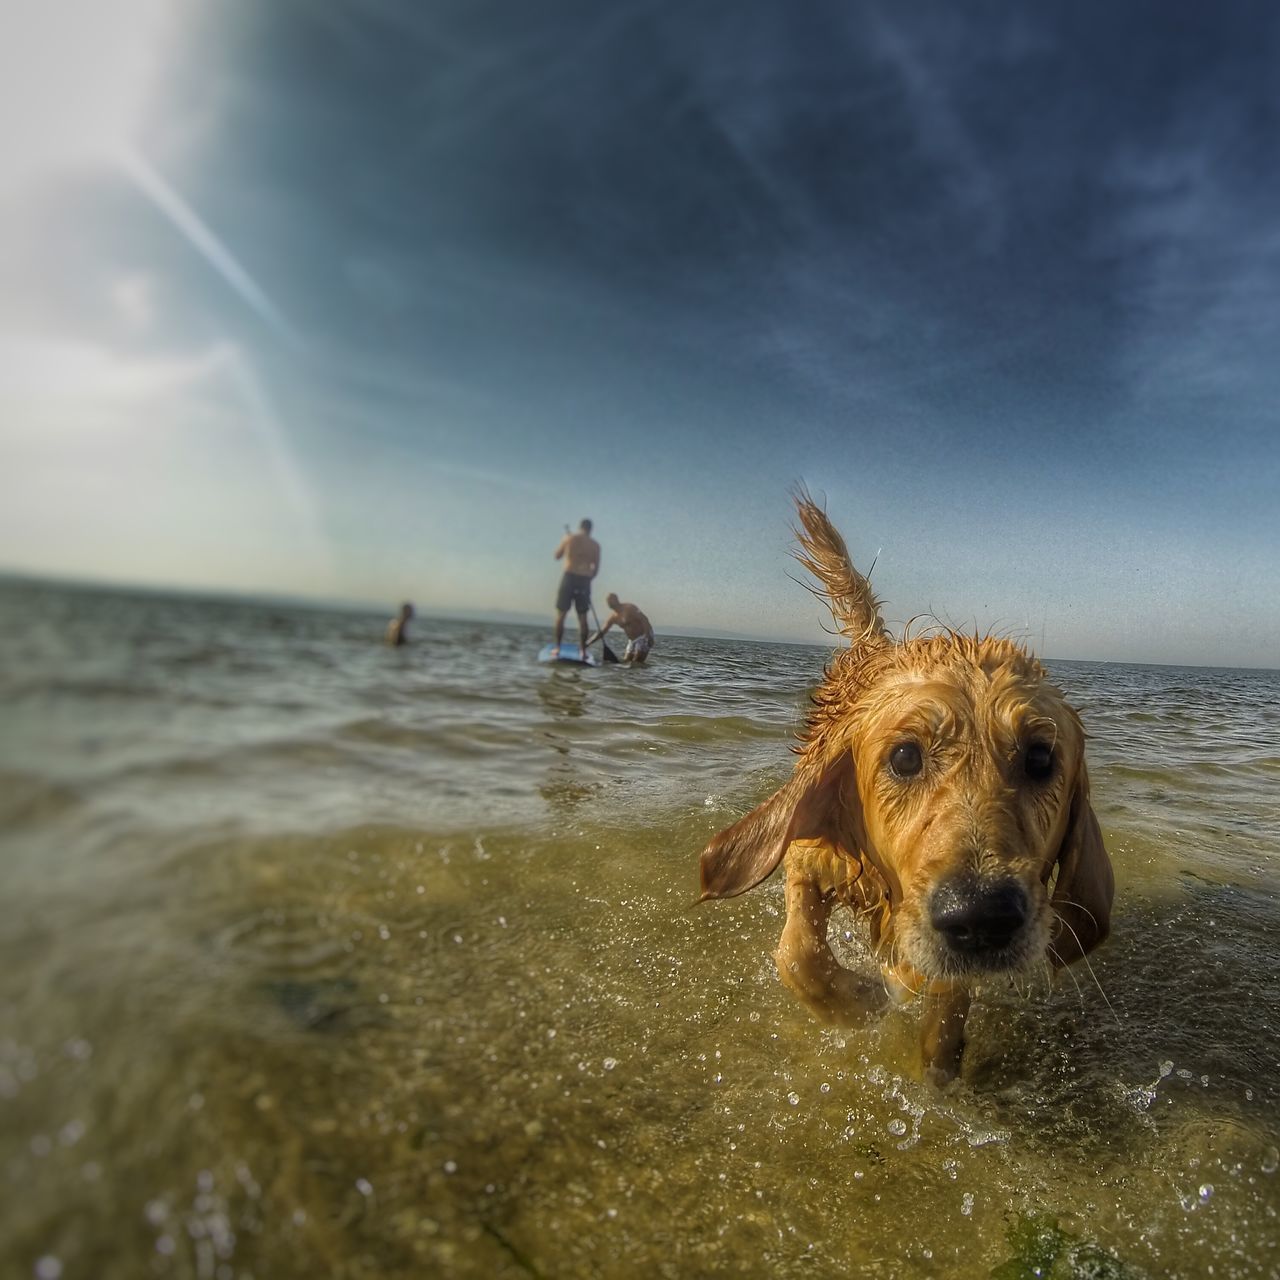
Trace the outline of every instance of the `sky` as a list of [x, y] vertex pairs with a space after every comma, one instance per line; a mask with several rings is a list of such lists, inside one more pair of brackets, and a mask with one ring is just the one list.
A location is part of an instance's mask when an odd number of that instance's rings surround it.
[[791, 580], [789, 490], [804, 483], [824, 501], [896, 624], [924, 614], [956, 627], [1024, 636], [1047, 657], [1280, 667], [1280, 9], [1266, 3], [753, 3], [226, 0], [18, 0], [0, 52], [0, 568], [108, 581], [385, 604], [411, 598], [423, 612], [551, 614], [562, 526], [590, 516], [604, 551], [597, 597], [614, 590], [665, 627], [822, 641], [821, 607]]

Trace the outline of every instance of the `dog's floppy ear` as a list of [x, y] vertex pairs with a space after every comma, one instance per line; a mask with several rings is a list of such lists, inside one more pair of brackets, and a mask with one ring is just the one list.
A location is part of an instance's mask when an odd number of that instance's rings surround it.
[[1089, 800], [1088, 776], [1082, 760], [1074, 794], [1068, 826], [1057, 859], [1058, 873], [1050, 902], [1059, 920], [1051, 951], [1054, 964], [1063, 967], [1082, 957], [1101, 943], [1109, 934], [1111, 906], [1114, 894], [1114, 876], [1111, 862], [1104, 846], [1099, 825]]
[[851, 817], [858, 800], [851, 755], [846, 749], [830, 764], [807, 769], [801, 765], [787, 783], [745, 817], [716, 836], [703, 851], [700, 862], [701, 900], [736, 896], [756, 886], [773, 872], [794, 840], [819, 838], [841, 843], [840, 830]]

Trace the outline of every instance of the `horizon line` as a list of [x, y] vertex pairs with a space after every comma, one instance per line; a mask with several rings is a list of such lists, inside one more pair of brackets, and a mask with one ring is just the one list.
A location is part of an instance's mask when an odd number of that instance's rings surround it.
[[[135, 592], [146, 595], [183, 597], [200, 600], [272, 604], [317, 610], [324, 609], [381, 616], [396, 605], [364, 599], [320, 596], [237, 588], [162, 584], [30, 570], [0, 565], [0, 582], [22, 582], [91, 591]], [[547, 624], [544, 618], [529, 612], [496, 610], [477, 612], [445, 606], [414, 606], [418, 617], [483, 624], [538, 627]], [[816, 649], [837, 648], [818, 642], [680, 625], [667, 626], [664, 633], [687, 638], [721, 639]], [[1280, 673], [1280, 667], [1076, 658], [1057, 658], [1035, 653], [1039, 660], [1051, 663], [1089, 663], [1104, 665]]]

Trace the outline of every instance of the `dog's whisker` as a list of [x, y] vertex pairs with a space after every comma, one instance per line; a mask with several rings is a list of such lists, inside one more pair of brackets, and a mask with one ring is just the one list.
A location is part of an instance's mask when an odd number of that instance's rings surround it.
[[1096, 926], [1097, 920], [1093, 912], [1088, 909], [1084, 904], [1065, 897], [1059, 897], [1055, 900], [1061, 905], [1069, 905], [1074, 907], [1090, 918], [1088, 919]]
[[[1082, 1011], [1086, 1008], [1082, 989], [1078, 980], [1068, 967], [1063, 964], [1061, 956], [1051, 946], [1046, 949], [1047, 956], [1058, 959], [1062, 971], [1066, 972], [1075, 987]], [[1052, 983], [1052, 972], [1051, 967], [1048, 975], [1050, 987]]]
[[1058, 918], [1073, 935], [1081, 952], [1080, 958], [1106, 1006], [1119, 1027], [1124, 1027], [1096, 975], [1084, 952], [1084, 948], [1075, 929], [1066, 919], [1059, 914]]

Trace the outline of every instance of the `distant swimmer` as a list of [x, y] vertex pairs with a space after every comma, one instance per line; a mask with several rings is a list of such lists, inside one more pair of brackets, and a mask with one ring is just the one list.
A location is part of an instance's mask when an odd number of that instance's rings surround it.
[[643, 664], [654, 643], [654, 632], [647, 616], [633, 603], [621, 602], [616, 594], [610, 593], [605, 600], [613, 612], [600, 629], [587, 643], [592, 643], [603, 636], [614, 625], [620, 626], [628, 638], [628, 644], [624, 652], [623, 661], [639, 665]]
[[556, 614], [554, 628], [554, 644], [556, 653], [562, 641], [565, 617], [572, 603], [577, 612], [581, 645], [586, 650], [588, 630], [587, 616], [591, 605], [590, 594], [591, 583], [598, 572], [601, 554], [599, 544], [591, 537], [592, 521], [584, 518], [580, 523], [578, 533], [570, 532], [566, 525], [566, 532], [554, 553], [555, 560], [565, 559], [566, 570], [561, 580], [556, 601]]
[[389, 622], [385, 634], [385, 641], [388, 645], [397, 646], [403, 645], [408, 641], [407, 624], [414, 615], [414, 609], [411, 603], [405, 602], [401, 607], [398, 615]]

